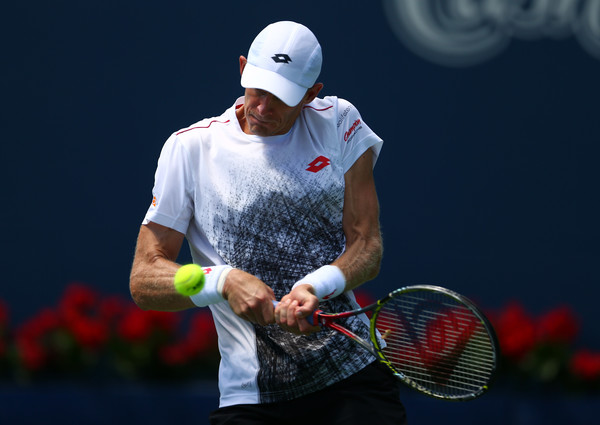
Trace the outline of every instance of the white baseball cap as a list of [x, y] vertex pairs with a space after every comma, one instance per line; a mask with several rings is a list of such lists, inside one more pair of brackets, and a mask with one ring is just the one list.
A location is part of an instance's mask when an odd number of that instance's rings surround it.
[[281, 21], [269, 25], [260, 32], [251, 44], [246, 65], [241, 77], [241, 87], [259, 89], [268, 91], [280, 99], [289, 106], [296, 106], [302, 99], [306, 93], [307, 89], [314, 85], [321, 71], [322, 59], [321, 47], [315, 36], [306, 26], [290, 21]]

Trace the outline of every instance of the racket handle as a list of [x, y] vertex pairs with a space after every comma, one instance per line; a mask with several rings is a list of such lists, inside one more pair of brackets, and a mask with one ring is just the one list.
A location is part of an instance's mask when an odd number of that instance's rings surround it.
[[[306, 317], [307, 322], [312, 325], [315, 326], [315, 323], [319, 324], [318, 323], [318, 313], [322, 311], [320, 310], [315, 310], [312, 314]], [[273, 306], [276, 307], [279, 303], [278, 301], [274, 300], [272, 300]]]

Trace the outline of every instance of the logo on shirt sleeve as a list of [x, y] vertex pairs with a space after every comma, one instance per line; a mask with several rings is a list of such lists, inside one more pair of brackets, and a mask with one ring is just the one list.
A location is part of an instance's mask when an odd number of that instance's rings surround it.
[[362, 124], [360, 119], [357, 119], [347, 131], [345, 132], [344, 137], [344, 142], [348, 142], [355, 136], [357, 131], [361, 128], [362, 128]]

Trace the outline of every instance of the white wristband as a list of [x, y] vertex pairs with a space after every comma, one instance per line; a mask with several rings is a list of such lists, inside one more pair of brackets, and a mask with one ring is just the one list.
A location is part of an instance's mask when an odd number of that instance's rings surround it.
[[315, 290], [315, 294], [319, 300], [326, 300], [337, 296], [345, 292], [346, 280], [341, 270], [336, 266], [330, 265], [326, 265], [309, 274], [294, 284], [293, 289], [302, 284], [310, 284]]
[[203, 307], [225, 301], [222, 294], [223, 287], [228, 273], [234, 268], [228, 265], [216, 265], [218, 266], [202, 267], [205, 274], [205, 283], [203, 289], [198, 293], [189, 297], [195, 305], [199, 307]]

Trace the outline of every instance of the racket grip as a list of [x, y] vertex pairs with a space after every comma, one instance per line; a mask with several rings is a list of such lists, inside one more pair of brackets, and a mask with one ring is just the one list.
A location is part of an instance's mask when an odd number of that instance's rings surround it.
[[[315, 326], [315, 323], [318, 323], [318, 313], [322, 310], [315, 310], [312, 314], [306, 317], [307, 322], [312, 325]], [[278, 301], [274, 300], [272, 300], [273, 306], [276, 307], [279, 303]]]

